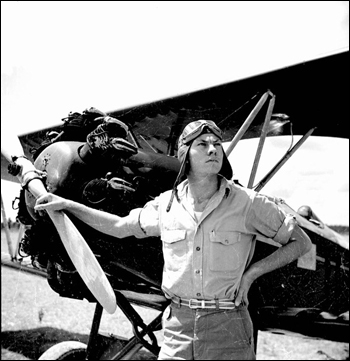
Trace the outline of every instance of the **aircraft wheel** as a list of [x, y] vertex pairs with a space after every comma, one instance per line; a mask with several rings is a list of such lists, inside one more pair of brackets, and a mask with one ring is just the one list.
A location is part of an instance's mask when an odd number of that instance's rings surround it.
[[47, 350], [40, 356], [38, 360], [85, 360], [86, 354], [87, 345], [83, 343], [76, 341], [65, 341], [57, 344], [51, 347]]

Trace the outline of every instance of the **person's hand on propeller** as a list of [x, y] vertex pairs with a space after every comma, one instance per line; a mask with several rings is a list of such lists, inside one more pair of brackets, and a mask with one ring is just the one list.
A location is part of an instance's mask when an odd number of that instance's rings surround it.
[[42, 210], [51, 211], [60, 211], [66, 209], [68, 206], [69, 200], [66, 199], [51, 193], [46, 193], [37, 199], [35, 207], [34, 206], [35, 211], [44, 211]]

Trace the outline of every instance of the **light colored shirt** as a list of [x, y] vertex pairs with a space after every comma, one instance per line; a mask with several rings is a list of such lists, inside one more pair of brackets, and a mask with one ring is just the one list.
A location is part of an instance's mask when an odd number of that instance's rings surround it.
[[143, 209], [135, 209], [129, 214], [133, 220], [129, 225], [136, 237], [141, 238], [152, 236], [161, 238], [163, 246], [164, 263], [162, 288], [168, 298], [175, 296], [186, 299], [192, 298], [209, 300], [218, 299], [234, 299], [243, 273], [251, 259], [253, 247], [253, 237], [260, 234], [282, 244], [287, 244], [296, 223], [294, 216], [285, 214], [270, 197], [265, 196], [249, 189], [237, 186], [231, 181], [221, 178], [220, 187], [208, 203], [198, 221], [195, 216], [194, 211], [188, 204], [187, 199], [188, 181], [184, 181], [178, 187], [179, 203], [175, 196], [170, 212], [165, 212], [171, 195], [171, 191], [165, 192], [153, 200], [147, 203]]

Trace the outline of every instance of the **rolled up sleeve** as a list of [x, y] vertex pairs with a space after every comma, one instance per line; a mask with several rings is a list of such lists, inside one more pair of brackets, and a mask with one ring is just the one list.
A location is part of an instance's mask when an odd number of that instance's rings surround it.
[[146, 204], [139, 214], [139, 224], [142, 231], [144, 235], [143, 237], [156, 237], [160, 236], [159, 213], [159, 197], [156, 197], [155, 199], [147, 203]]
[[143, 208], [137, 208], [132, 210], [131, 210], [128, 216], [127, 222], [128, 226], [129, 232], [137, 238], [143, 238], [147, 237], [147, 235], [142, 228], [140, 224], [140, 216], [142, 209]]
[[273, 240], [277, 242], [282, 244], [286, 244], [289, 240], [294, 229], [297, 223], [294, 215], [288, 214], [284, 218], [283, 222], [277, 232]]
[[272, 199], [262, 195], [257, 194], [250, 208], [247, 213], [246, 222], [246, 226], [248, 231], [253, 233], [260, 234], [273, 240], [281, 244], [286, 244], [289, 240], [296, 224], [296, 220], [294, 216], [290, 214], [286, 214]]

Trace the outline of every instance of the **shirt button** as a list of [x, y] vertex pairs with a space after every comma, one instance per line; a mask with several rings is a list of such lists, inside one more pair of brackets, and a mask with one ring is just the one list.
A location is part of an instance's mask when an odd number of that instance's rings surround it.
[[199, 251], [200, 251], [200, 247], [196, 247], [196, 250]]
[[201, 271], [197, 269], [195, 272], [197, 274], [201, 273], [199, 272]]
[[200, 293], [195, 294], [199, 297], [200, 295], [201, 297], [201, 293]]

